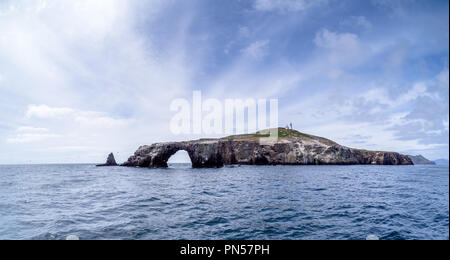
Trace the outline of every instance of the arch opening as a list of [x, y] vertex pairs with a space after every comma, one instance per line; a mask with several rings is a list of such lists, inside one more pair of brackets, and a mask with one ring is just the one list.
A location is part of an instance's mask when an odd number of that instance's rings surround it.
[[178, 150], [177, 152], [170, 156], [167, 162], [168, 167], [173, 168], [191, 168], [192, 166], [192, 162], [187, 151], [183, 150]]

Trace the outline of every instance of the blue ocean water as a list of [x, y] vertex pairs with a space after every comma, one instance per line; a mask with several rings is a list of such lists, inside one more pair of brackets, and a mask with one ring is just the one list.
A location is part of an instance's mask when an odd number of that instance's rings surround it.
[[83, 239], [365, 239], [368, 234], [374, 234], [383, 239], [449, 239], [449, 166], [254, 166], [226, 167], [218, 169], [192, 169], [187, 164], [173, 164], [169, 169], [150, 169], [115, 167], [96, 167], [92, 165], [0, 165], [0, 239], [63, 239], [72, 233]]

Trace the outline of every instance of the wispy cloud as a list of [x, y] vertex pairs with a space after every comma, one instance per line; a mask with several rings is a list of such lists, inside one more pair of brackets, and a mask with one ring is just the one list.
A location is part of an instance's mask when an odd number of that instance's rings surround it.
[[340, 22], [340, 25], [344, 27], [359, 27], [367, 30], [372, 28], [372, 23], [364, 16], [351, 16], [347, 18]]
[[377, 149], [410, 150], [433, 158], [448, 157], [448, 2], [383, 1], [377, 0], [365, 3], [351, 1], [265, 0], [239, 1], [197, 1], [193, 2], [156, 0], [42, 1], [8, 0], [0, 2], [0, 159], [0, 163], [19, 162], [25, 157], [33, 157], [37, 161], [102, 161], [106, 152], [117, 151], [119, 161], [125, 159], [139, 145], [193, 136], [173, 137], [168, 130], [171, 113], [169, 105], [174, 98], [190, 98], [193, 90], [201, 89], [205, 98], [279, 98], [281, 126], [291, 122], [300, 130], [331, 138], [346, 145]]
[[23, 143], [36, 142], [48, 140], [48, 139], [60, 137], [59, 135], [51, 134], [28, 133], [27, 133], [21, 133], [15, 136], [16, 137], [7, 138], [7, 142], [10, 143]]
[[359, 47], [359, 39], [356, 34], [348, 33], [340, 33], [332, 32], [326, 29], [321, 29], [316, 35], [314, 42], [317, 46], [327, 49], [342, 51], [348, 52], [357, 50]]
[[27, 110], [26, 115], [29, 118], [33, 117], [44, 118], [60, 118], [65, 117], [75, 112], [73, 109], [62, 107], [50, 107], [46, 105], [29, 105]]
[[17, 132], [47, 132], [50, 131], [46, 128], [38, 127], [25, 126], [22, 126], [17, 129]]
[[[121, 119], [116, 119], [108, 116], [101, 112], [93, 111], [88, 111], [78, 110], [70, 108], [64, 107], [50, 107], [46, 105], [29, 105], [26, 114], [27, 118], [52, 119], [65, 120], [71, 120], [76, 122], [80, 124], [91, 125], [100, 125], [104, 127], [108, 127], [124, 125], [128, 124], [131, 120]], [[26, 128], [29, 130], [44, 129], [42, 128]]]
[[255, 0], [254, 5], [255, 9], [263, 11], [271, 11], [292, 12], [301, 11], [306, 9], [312, 6], [317, 5], [325, 1], [318, 0], [314, 1], [308, 0]]
[[246, 56], [250, 57], [257, 60], [261, 60], [263, 58], [267, 55], [269, 42], [268, 40], [260, 40], [262, 41], [258, 41], [254, 42], [244, 49], [243, 48], [242, 53]]

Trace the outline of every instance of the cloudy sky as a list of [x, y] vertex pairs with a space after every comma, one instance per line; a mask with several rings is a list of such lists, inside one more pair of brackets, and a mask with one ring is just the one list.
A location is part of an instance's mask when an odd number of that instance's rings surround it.
[[449, 138], [449, 1], [401, 0], [344, 1], [340, 0], [240, 0], [229, 1], [209, 0], [137, 0], [133, 1], [107, 0], [54, 1], [46, 0], [0, 0], [0, 163], [19, 163], [102, 162], [110, 151], [116, 152], [117, 161], [124, 161], [139, 145], [162, 141], [189, 139], [199, 136], [173, 136], [169, 130], [170, 112], [169, 103], [176, 98], [191, 98], [193, 90], [201, 90], [204, 98], [277, 98], [279, 102], [279, 122], [282, 127], [290, 122], [300, 131], [327, 137], [349, 147], [395, 151], [411, 154], [422, 154], [431, 159], [448, 158]]

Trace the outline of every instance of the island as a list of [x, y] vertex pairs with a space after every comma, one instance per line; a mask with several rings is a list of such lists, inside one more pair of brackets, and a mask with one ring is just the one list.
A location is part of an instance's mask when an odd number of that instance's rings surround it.
[[447, 159], [438, 159], [434, 161], [436, 165], [447, 166], [449, 165], [449, 160]]
[[428, 159], [421, 155], [415, 155], [417, 156], [409, 155], [407, 156], [413, 161], [414, 165], [435, 165], [437, 164], [433, 161], [428, 160]]
[[293, 129], [285, 128], [278, 128], [278, 136], [274, 139], [268, 136], [270, 129], [261, 131], [251, 134], [236, 135], [214, 139], [202, 139], [190, 141], [157, 143], [139, 147], [135, 153], [121, 166], [134, 167], [168, 167], [168, 159], [179, 150], [186, 150], [190, 158], [193, 168], [205, 168], [222, 167], [228, 165], [354, 165], [358, 164], [377, 165], [413, 165], [413, 161], [407, 156], [396, 152], [374, 151], [350, 148], [340, 145], [335, 142], [325, 138], [302, 133]]

